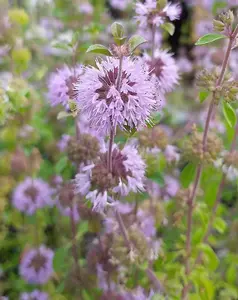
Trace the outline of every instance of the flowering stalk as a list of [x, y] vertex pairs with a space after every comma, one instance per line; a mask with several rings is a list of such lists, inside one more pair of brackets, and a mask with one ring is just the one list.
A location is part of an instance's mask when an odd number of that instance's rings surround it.
[[[197, 190], [199, 186], [200, 179], [202, 172], [202, 165], [199, 165], [197, 169], [195, 180], [192, 191], [190, 199], [188, 201], [188, 213], [187, 217], [188, 219], [188, 223], [186, 237], [186, 250], [185, 269], [185, 273], [188, 277], [191, 271], [190, 266], [191, 244], [192, 220], [193, 208]], [[226, 52], [222, 65], [221, 72], [218, 79], [216, 84], [216, 88], [220, 87], [223, 82], [225, 73], [233, 45], [234, 42], [238, 33], [238, 27], [237, 25], [234, 31], [229, 38], [229, 43]], [[210, 121], [211, 121], [216, 98], [216, 89], [212, 95], [212, 99], [209, 107], [203, 136], [203, 150], [207, 149], [206, 148], [207, 138], [209, 129]], [[182, 299], [187, 299], [188, 294], [190, 287], [189, 283], [184, 286], [182, 293]]]
[[77, 243], [76, 236], [77, 232], [76, 228], [76, 224], [74, 216], [73, 205], [71, 206], [70, 215], [71, 228], [72, 236], [72, 252], [73, 258], [75, 262], [75, 264], [79, 278], [80, 278], [80, 268], [78, 260], [78, 254]]
[[151, 53], [151, 57], [152, 61], [154, 60], [155, 50], [155, 41], [156, 27], [155, 25], [152, 25], [152, 30], [151, 28], [152, 34], [152, 40]]

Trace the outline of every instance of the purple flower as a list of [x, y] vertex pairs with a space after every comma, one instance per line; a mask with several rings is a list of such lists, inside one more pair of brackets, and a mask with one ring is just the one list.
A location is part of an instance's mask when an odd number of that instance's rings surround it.
[[93, 6], [88, 2], [84, 2], [80, 4], [79, 5], [79, 10], [82, 14], [86, 14], [89, 15], [93, 13]]
[[[137, 33], [139, 35], [143, 37], [148, 41], [140, 46], [143, 49], [151, 49], [152, 33], [151, 29], [149, 28], [143, 28], [139, 27]], [[158, 49], [161, 46], [162, 42], [162, 34], [158, 29], [155, 33], [154, 42], [155, 45]]]
[[153, 216], [145, 213], [143, 210], [139, 209], [139, 210], [137, 213], [137, 217], [140, 224], [139, 226], [141, 230], [147, 238], [151, 238], [155, 236], [156, 234], [155, 220]]
[[47, 248], [43, 245], [42, 245], [38, 248], [34, 248], [30, 250], [24, 254], [20, 264], [19, 270], [20, 274], [26, 282], [30, 283], [31, 284], [45, 284], [50, 278], [53, 274], [53, 261], [54, 253], [51, 249]]
[[[121, 80], [119, 80], [119, 60], [114, 58], [109, 58], [106, 60], [96, 62], [97, 68], [91, 67], [85, 67], [85, 72], [78, 84], [75, 85], [75, 91], [77, 95], [79, 107], [82, 111], [82, 114], [86, 114], [92, 127], [102, 132], [109, 133], [112, 127], [114, 128], [118, 125], [121, 129], [125, 129], [124, 126], [129, 126], [130, 128], [137, 127], [144, 124], [148, 120], [151, 113], [158, 105], [156, 99], [156, 93], [154, 81], [149, 75], [148, 68], [140, 59], [123, 58]], [[157, 97], [160, 99], [160, 95]]]
[[7, 45], [0, 46], [0, 58], [6, 56], [8, 53], [10, 49], [10, 46], [6, 44]]
[[110, 3], [113, 8], [117, 9], [122, 11], [126, 9], [131, 2], [131, 0], [110, 0]]
[[41, 179], [35, 179], [27, 177], [22, 183], [21, 183], [17, 186], [13, 194], [12, 202], [15, 207], [19, 210], [26, 213], [26, 214], [30, 215], [34, 214], [37, 209], [42, 208], [46, 206], [51, 206], [53, 203], [52, 199], [53, 189], [45, 182]]
[[154, 59], [153, 59], [147, 54], [145, 54], [144, 59], [147, 64], [148, 64], [150, 73], [152, 76], [152, 78], [156, 79], [157, 84], [159, 89], [163, 91], [164, 92], [171, 92], [174, 88], [177, 83], [178, 85], [179, 76], [178, 72], [178, 68], [174, 59], [170, 53], [169, 54], [167, 50], [161, 50], [157, 49], [154, 55]]
[[139, 23], [140, 27], [144, 27], [144, 28], [148, 27], [155, 26], [159, 27], [160, 26], [168, 20], [173, 21], [180, 18], [181, 12], [181, 8], [179, 4], [173, 4], [170, 2], [161, 10], [157, 8], [157, 1], [155, 0], [146, 0], [145, 3], [137, 2], [136, 5], [136, 15], [137, 13], [136, 19]]
[[93, 205], [93, 210], [100, 212], [104, 210], [105, 206], [112, 204], [113, 199], [109, 196], [110, 192], [117, 193], [125, 197], [130, 192], [144, 191], [144, 186], [145, 164], [138, 153], [137, 149], [132, 146], [128, 145], [123, 148], [123, 150], [118, 149], [115, 144], [112, 153], [112, 172], [108, 172], [107, 161], [107, 153], [102, 153], [99, 159], [93, 164], [83, 168], [81, 173], [77, 174], [75, 180], [76, 192], [82, 195], [86, 195], [86, 199], [90, 199]]
[[74, 68], [70, 68], [66, 65], [62, 67], [62, 68], [51, 74], [48, 84], [48, 97], [50, 101], [52, 106], [55, 106], [60, 104], [67, 108], [68, 108], [68, 101], [73, 98], [74, 94], [74, 85], [77, 81], [82, 73], [82, 69], [80, 65], [79, 65]]
[[48, 294], [44, 292], [42, 292], [38, 290], [34, 290], [33, 292], [27, 293], [26, 292], [21, 294], [20, 299], [21, 300], [48, 300], [49, 298]]
[[63, 134], [61, 137], [61, 138], [57, 144], [57, 146], [61, 152], [64, 152], [66, 149], [68, 145], [69, 139], [70, 141], [71, 136], [66, 134]]
[[175, 146], [171, 145], [167, 145], [164, 153], [167, 161], [170, 162], [178, 162], [180, 159], [180, 155], [178, 151], [178, 148]]

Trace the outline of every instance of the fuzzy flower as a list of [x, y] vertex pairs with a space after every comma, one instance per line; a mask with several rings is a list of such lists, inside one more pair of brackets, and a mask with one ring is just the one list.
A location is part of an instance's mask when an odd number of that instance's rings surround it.
[[165, 178], [165, 183], [164, 187], [159, 186], [156, 182], [150, 181], [147, 182], [147, 190], [151, 197], [154, 198], [162, 198], [165, 200], [167, 200], [176, 195], [180, 187], [179, 181], [175, 177], [168, 175], [166, 175]]
[[19, 210], [26, 213], [26, 214], [30, 215], [34, 214], [37, 209], [42, 208], [46, 206], [51, 206], [53, 203], [52, 199], [53, 189], [51, 189], [49, 185], [41, 179], [36, 179], [30, 178], [28, 177], [21, 183], [17, 186], [13, 194], [12, 202], [15, 207]]
[[144, 59], [148, 66], [149, 66], [149, 70], [151, 75], [155, 79], [159, 89], [163, 91], [164, 93], [171, 92], [178, 83], [179, 77], [178, 71], [178, 67], [171, 53], [170, 52], [169, 54], [167, 50], [161, 50], [157, 49], [155, 52], [153, 61], [152, 58], [147, 54], [145, 54]]
[[60, 104], [67, 108], [68, 108], [68, 101], [74, 97], [74, 85], [77, 81], [82, 73], [82, 69], [79, 65], [74, 68], [70, 68], [66, 65], [62, 67], [62, 68], [51, 74], [48, 84], [48, 97], [52, 106], [55, 106]]
[[39, 291], [40, 290], [34, 290], [34, 291], [29, 293], [25, 292], [21, 294], [20, 299], [21, 300], [48, 300], [49, 298], [47, 293]]
[[84, 2], [79, 5], [79, 10], [82, 14], [91, 15], [93, 12], [93, 6], [88, 2], [86, 1]]
[[112, 203], [113, 199], [109, 195], [112, 193], [117, 193], [125, 197], [130, 192], [144, 191], [144, 184], [145, 164], [138, 153], [137, 149], [135, 147], [128, 145], [123, 148], [123, 150], [118, 149], [115, 144], [112, 153], [112, 172], [108, 172], [107, 156], [107, 152], [101, 154], [100, 158], [93, 164], [83, 168], [81, 173], [77, 174], [75, 180], [76, 192], [82, 195], [86, 195], [86, 199], [90, 199], [93, 205], [93, 210], [100, 212], [102, 212], [107, 205]]
[[110, 0], [110, 5], [114, 8], [122, 11], [126, 9], [129, 5], [131, 2], [131, 0]]
[[167, 162], [178, 162], [180, 159], [180, 154], [177, 147], [172, 145], [167, 145], [164, 152]]
[[31, 284], [45, 284], [50, 278], [53, 274], [53, 260], [54, 254], [52, 250], [48, 248], [47, 248], [43, 245], [42, 245], [38, 248], [34, 248], [25, 253], [20, 263], [20, 271], [19, 269], [20, 274], [24, 279], [27, 282]]
[[[151, 42], [153, 38], [153, 34], [150, 28], [143, 28], [139, 27], [137, 32], [140, 36], [144, 37], [147, 42], [142, 44], [140, 47], [142, 48], [140, 49], [151, 49]], [[162, 41], [162, 33], [158, 30], [155, 32], [154, 43], [157, 48], [161, 47]]]
[[66, 149], [68, 145], [68, 143], [70, 139], [70, 135], [64, 134], [61, 136], [61, 138], [57, 144], [57, 146], [61, 152], [64, 152]]
[[223, 151], [222, 151], [220, 156], [214, 163], [215, 167], [222, 169], [223, 173], [226, 174], [227, 179], [231, 181], [237, 180], [238, 178], [238, 151], [235, 150], [231, 152]]
[[157, 1], [155, 0], [145, 0], [145, 4], [138, 1], [136, 4], [136, 15], [137, 13], [136, 19], [141, 27], [149, 27], [154, 26], [158, 27], [160, 26], [168, 20], [173, 21], [180, 18], [181, 12], [181, 8], [179, 4], [173, 4], [170, 2], [162, 9], [158, 9], [157, 6]]
[[[106, 60], [96, 62], [97, 68], [91, 67], [85, 67], [85, 73], [80, 79], [79, 83], [75, 84], [75, 90], [79, 106], [82, 111], [82, 114], [86, 114], [92, 127], [109, 134], [111, 127], [115, 128], [118, 124], [122, 130], [126, 126], [139, 128], [138, 127], [145, 124], [153, 110], [159, 106], [156, 100], [155, 81], [150, 77], [147, 66], [139, 59], [123, 58], [121, 77], [119, 79], [119, 60], [114, 58], [109, 58]], [[158, 99], [163, 96], [158, 95]]]

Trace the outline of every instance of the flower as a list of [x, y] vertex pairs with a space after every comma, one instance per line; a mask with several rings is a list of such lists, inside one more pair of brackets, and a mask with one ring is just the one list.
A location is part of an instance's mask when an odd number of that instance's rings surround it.
[[93, 12], [93, 6], [88, 2], [84, 2], [80, 4], [79, 5], [79, 11], [83, 14], [91, 15]]
[[61, 136], [61, 138], [57, 144], [57, 146], [61, 152], [64, 152], [66, 149], [68, 145], [68, 143], [70, 139], [70, 135], [64, 134]]
[[114, 8], [122, 11], [126, 9], [131, 2], [130, 0], [110, 0], [110, 5]]
[[[138, 127], [145, 124], [153, 110], [159, 106], [156, 100], [156, 93], [154, 81], [150, 76], [146, 65], [139, 59], [123, 58], [122, 66], [121, 79], [119, 83], [119, 60], [115, 58], [108, 58], [105, 60], [96, 62], [97, 68], [91, 67], [85, 67], [85, 72], [78, 83], [75, 86], [75, 90], [79, 107], [82, 111], [82, 114], [86, 114], [90, 123], [90, 126], [107, 134], [110, 130], [118, 125], [122, 130], [126, 126], [139, 128]], [[158, 99], [162, 97], [159, 92]]]
[[230, 152], [224, 151], [222, 151], [219, 158], [214, 162], [215, 167], [216, 167], [222, 170], [223, 173], [226, 174], [227, 179], [231, 181], [237, 180], [238, 176], [238, 151], [234, 150]]
[[26, 213], [26, 214], [30, 215], [34, 214], [37, 209], [42, 208], [46, 206], [51, 206], [53, 203], [52, 199], [53, 189], [51, 189], [49, 185], [41, 179], [35, 179], [27, 177], [23, 182], [22, 182], [17, 186], [13, 194], [12, 201], [13, 205], [19, 210]]
[[155, 79], [159, 89], [163, 91], [164, 93], [171, 92], [174, 88], [177, 83], [178, 85], [179, 76], [178, 71], [178, 67], [171, 53], [170, 52], [169, 54], [167, 50], [162, 50], [156, 49], [154, 55], [154, 59], [153, 59], [147, 54], [145, 54], [144, 59], [144, 60], [147, 64], [149, 68], [150, 73], [154, 79]]
[[40, 290], [34, 290], [34, 291], [29, 293], [25, 292], [21, 294], [20, 299], [21, 300], [48, 300], [49, 298], [47, 293], [39, 291]]
[[164, 152], [167, 162], [178, 162], [180, 159], [180, 155], [178, 151], [178, 148], [175, 146], [171, 145], [167, 145], [165, 149], [165, 152]]
[[[147, 42], [142, 44], [140, 47], [143, 49], [151, 49], [151, 42], [153, 38], [153, 34], [150, 28], [143, 28], [139, 27], [137, 32], [140, 36], [144, 37]], [[154, 43], [156, 47], [160, 47], [162, 43], [162, 33], [158, 30], [155, 32]]]
[[179, 4], [172, 4], [170, 1], [162, 10], [161, 8], [157, 8], [157, 1], [155, 0], [146, 0], [145, 3], [137, 2], [136, 5], [136, 12], [137, 16], [135, 17], [141, 27], [149, 27], [154, 26], [158, 27], [160, 26], [168, 20], [173, 21], [180, 18], [181, 12], [181, 8]]
[[119, 194], [125, 196], [130, 192], [144, 191], [144, 185], [145, 165], [136, 148], [130, 145], [126, 145], [121, 151], [115, 144], [112, 153], [112, 172], [108, 172], [107, 161], [107, 152], [101, 154], [99, 159], [94, 163], [82, 169], [81, 173], [77, 174], [75, 180], [76, 192], [87, 197], [85, 199], [90, 199], [93, 205], [93, 210], [100, 212], [102, 212], [107, 205], [112, 203], [113, 199], [109, 196], [110, 192]]
[[24, 254], [22, 259], [20, 263], [20, 271], [19, 269], [20, 274], [24, 279], [27, 282], [31, 284], [45, 284], [49, 280], [53, 273], [53, 261], [54, 253], [51, 249], [47, 248], [43, 245], [42, 245], [38, 248], [34, 248], [28, 251]]
[[80, 65], [78, 65], [74, 68], [70, 68], [66, 65], [62, 67], [62, 68], [51, 74], [48, 84], [48, 97], [52, 106], [55, 106], [60, 104], [67, 108], [68, 108], [68, 100], [72, 99], [74, 95], [74, 83], [76, 83], [82, 73], [82, 69]]

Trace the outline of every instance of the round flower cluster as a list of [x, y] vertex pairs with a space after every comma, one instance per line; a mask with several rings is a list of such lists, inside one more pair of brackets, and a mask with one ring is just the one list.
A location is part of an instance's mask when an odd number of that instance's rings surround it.
[[137, 13], [136, 19], [141, 27], [151, 27], [155, 26], [158, 27], [165, 23], [167, 20], [173, 21], [180, 18], [181, 12], [181, 8], [179, 4], [173, 4], [169, 2], [162, 8], [158, 8], [157, 4], [157, 0], [145, 0], [144, 4], [139, 1], [136, 4], [136, 15]]
[[195, 128], [190, 138], [185, 141], [183, 148], [183, 154], [185, 158], [189, 161], [194, 161], [192, 162], [199, 163], [212, 164], [217, 158], [220, 153], [221, 153], [223, 146], [222, 140], [214, 133], [210, 132], [207, 137], [207, 140], [205, 149], [204, 150], [203, 143], [203, 132], [198, 132]]
[[127, 195], [131, 191], [135, 192], [144, 190], [143, 181], [144, 183], [145, 164], [138, 153], [137, 149], [134, 146], [126, 145], [121, 151], [115, 144], [112, 151], [112, 171], [108, 171], [108, 160], [107, 162], [108, 152], [102, 153], [98, 159], [92, 164], [83, 168], [81, 173], [77, 174], [75, 180], [76, 192], [82, 195], [86, 195], [86, 199], [90, 199], [93, 204], [93, 210], [102, 211], [108, 203], [109, 205], [113, 201], [109, 194], [112, 193], [117, 193], [123, 196]]
[[124, 130], [128, 126], [132, 128], [144, 125], [149, 118], [152, 111], [158, 108], [163, 98], [163, 95], [160, 90], [157, 93], [154, 79], [150, 76], [148, 68], [140, 59], [134, 59], [123, 57], [121, 69], [117, 58], [109, 58], [100, 62], [96, 62], [97, 68], [91, 67], [85, 67], [85, 74], [81, 76], [80, 80], [75, 86], [75, 92], [78, 104], [83, 114], [87, 116], [92, 127], [107, 134], [117, 126]]
[[27, 293], [26, 292], [21, 294], [20, 299], [21, 300], [48, 300], [49, 298], [47, 293], [39, 291], [40, 290], [34, 290], [33, 292]]
[[48, 86], [48, 97], [52, 106], [55, 106], [60, 104], [64, 106], [66, 108], [68, 108], [68, 102], [69, 100], [74, 98], [74, 85], [78, 80], [80, 76], [82, 73], [82, 68], [81, 66], [77, 66], [74, 68], [70, 68], [66, 65], [59, 69], [54, 73], [52, 73], [49, 79]]
[[147, 54], [145, 54], [144, 59], [147, 64], [149, 68], [150, 73], [155, 80], [158, 87], [158, 89], [162, 90], [164, 93], [171, 92], [174, 88], [176, 84], [178, 84], [179, 77], [178, 70], [178, 66], [177, 66], [174, 58], [173, 58], [171, 53], [170, 52], [169, 54], [167, 50], [162, 50], [156, 49], [154, 53], [154, 57], [153, 58], [151, 57]]
[[34, 248], [25, 253], [24, 254], [20, 263], [20, 271], [19, 269], [20, 274], [24, 279], [27, 282], [31, 284], [45, 284], [50, 278], [53, 274], [53, 260], [54, 254], [52, 250], [48, 248], [47, 248], [43, 245], [42, 245], [38, 248]]
[[164, 150], [168, 144], [168, 136], [164, 129], [162, 127], [158, 126], [154, 126], [153, 128], [145, 128], [144, 130], [139, 132], [138, 140], [140, 145], [149, 149], [159, 149]]
[[220, 169], [221, 168], [228, 180], [233, 181], [237, 179], [238, 177], [238, 151], [234, 150], [235, 151], [229, 152], [225, 151], [221, 152], [220, 158], [217, 159], [214, 163], [215, 166]]
[[12, 201], [13, 205], [19, 210], [26, 213], [26, 214], [30, 215], [34, 214], [37, 209], [53, 205], [52, 197], [53, 191], [53, 189], [45, 182], [41, 179], [35, 179], [27, 177], [22, 183], [21, 183], [17, 186], [13, 194]]

